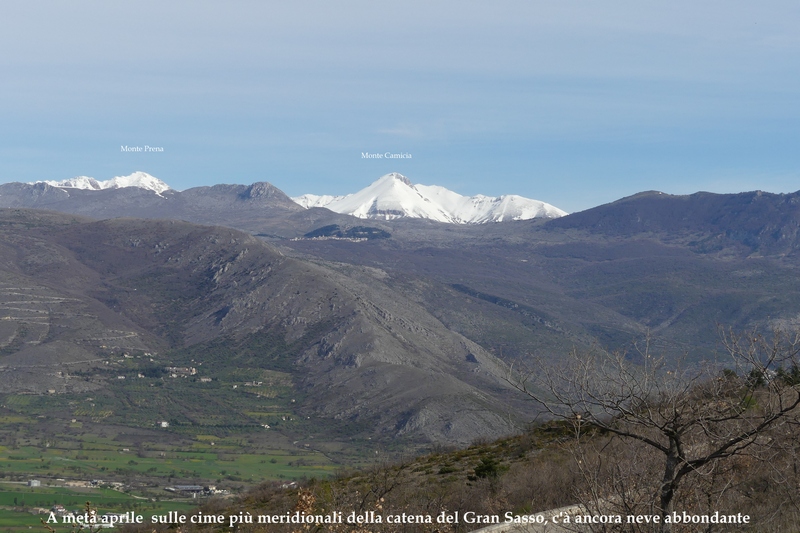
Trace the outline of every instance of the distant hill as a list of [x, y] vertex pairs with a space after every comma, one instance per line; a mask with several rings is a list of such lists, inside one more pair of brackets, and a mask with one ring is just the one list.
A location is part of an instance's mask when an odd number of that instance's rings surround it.
[[800, 245], [800, 192], [788, 194], [775, 194], [758, 191], [735, 194], [717, 194], [701, 192], [690, 195], [678, 196], [652, 191], [642, 193], [549, 222], [549, 227], [579, 229], [611, 236], [630, 236], [648, 234], [658, 234], [672, 238], [696, 236], [691, 244], [696, 249], [709, 251], [735, 244], [766, 254], [796, 253]]

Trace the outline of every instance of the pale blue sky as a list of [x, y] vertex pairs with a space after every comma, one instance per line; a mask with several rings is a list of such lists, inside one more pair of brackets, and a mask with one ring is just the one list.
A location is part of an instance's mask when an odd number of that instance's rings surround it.
[[[0, 12], [0, 182], [63, 179], [83, 174], [103, 180], [142, 169], [180, 189], [201, 185], [268, 180], [289, 194], [344, 194], [362, 188], [387, 172], [400, 171], [417, 183], [442, 185], [463, 194], [522, 194], [574, 212], [651, 188], [681, 195], [697, 191], [732, 192], [757, 189], [786, 193], [800, 189], [800, 6], [797, 2], [679, 1], [657, 3], [636, 1], [377, 2], [149, 1], [4, 2]], [[411, 152], [412, 159], [386, 161], [360, 158], [364, 152]], [[121, 153], [120, 145], [161, 146], [164, 153]]]

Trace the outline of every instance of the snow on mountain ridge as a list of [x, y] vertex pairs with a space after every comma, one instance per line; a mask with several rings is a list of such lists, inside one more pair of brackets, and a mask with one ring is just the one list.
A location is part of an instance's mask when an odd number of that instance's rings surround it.
[[314, 207], [324, 207], [336, 200], [344, 198], [343, 196], [321, 195], [306, 194], [301, 196], [293, 198], [291, 199], [306, 209]]
[[152, 191], [159, 195], [164, 192], [171, 189], [167, 184], [155, 177], [144, 172], [138, 171], [126, 176], [118, 176], [106, 181], [99, 181], [94, 178], [86, 176], [80, 176], [60, 181], [46, 180], [42, 182], [55, 187], [64, 188], [70, 188], [88, 190], [94, 190], [113, 189], [131, 187], [136, 187]]
[[533, 218], [556, 218], [568, 214], [549, 204], [515, 195], [492, 197], [481, 195], [466, 197], [440, 186], [413, 185], [403, 174], [391, 173], [382, 177], [364, 189], [346, 196], [321, 196], [309, 194], [293, 198], [295, 202], [304, 207], [325, 207], [335, 212], [366, 218], [388, 220], [405, 217], [430, 219], [442, 222], [462, 224], [476, 224], [509, 220], [525, 220]]

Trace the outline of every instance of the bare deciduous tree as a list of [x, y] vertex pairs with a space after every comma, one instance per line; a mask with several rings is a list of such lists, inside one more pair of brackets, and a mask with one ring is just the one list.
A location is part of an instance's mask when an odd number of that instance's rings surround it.
[[536, 401], [553, 417], [571, 421], [579, 434], [591, 427], [650, 450], [659, 460], [661, 472], [650, 500], [653, 513], [661, 516], [660, 531], [671, 532], [671, 524], [664, 520], [673, 513], [676, 492], [687, 477], [707, 470], [719, 461], [773, 445], [768, 432], [787, 421], [800, 410], [800, 391], [798, 385], [785, 377], [798, 368], [800, 337], [773, 330], [768, 336], [753, 333], [739, 335], [723, 330], [722, 339], [725, 350], [725, 360], [709, 364], [672, 364], [651, 354], [648, 343], [638, 349], [642, 361], [634, 365], [624, 354], [595, 350], [589, 353], [573, 352], [563, 365], [542, 365], [534, 371], [512, 377], [508, 380]]

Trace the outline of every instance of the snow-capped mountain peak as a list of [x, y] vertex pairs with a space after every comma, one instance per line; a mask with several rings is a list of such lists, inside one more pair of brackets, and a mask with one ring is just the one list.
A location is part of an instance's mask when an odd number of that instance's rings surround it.
[[121, 176], [115, 177], [108, 181], [107, 188], [114, 188], [137, 187], [151, 190], [159, 194], [171, 189], [166, 183], [153, 176], [141, 171], [137, 171], [127, 176]]
[[362, 218], [390, 220], [404, 217], [429, 219], [444, 222], [462, 224], [496, 222], [507, 220], [523, 220], [540, 217], [555, 218], [568, 214], [549, 204], [515, 195], [492, 197], [481, 195], [466, 197], [440, 186], [415, 185], [406, 177], [398, 173], [389, 173], [358, 192], [345, 196], [320, 196], [308, 194], [292, 199], [304, 207], [325, 207], [333, 211]]
[[60, 181], [55, 181], [47, 180], [43, 183], [56, 187], [89, 190], [113, 189], [131, 187], [136, 187], [152, 191], [159, 195], [166, 191], [172, 189], [167, 184], [155, 177], [144, 172], [138, 171], [126, 176], [118, 176], [106, 181], [99, 181], [94, 178], [86, 176], [80, 176]]

